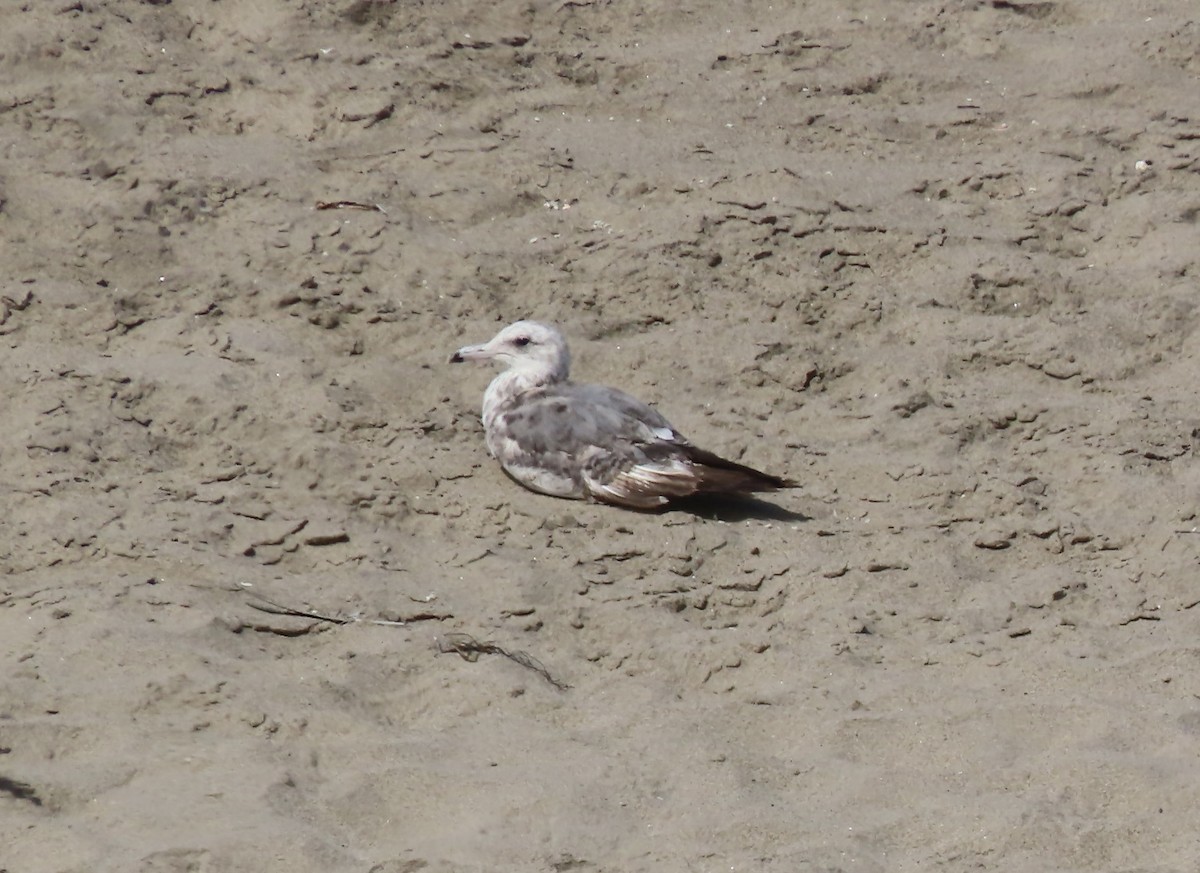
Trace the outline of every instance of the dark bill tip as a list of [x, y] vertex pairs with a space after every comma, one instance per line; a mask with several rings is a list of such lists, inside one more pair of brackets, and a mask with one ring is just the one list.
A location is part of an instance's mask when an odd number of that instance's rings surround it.
[[449, 363], [460, 363], [464, 362], [464, 359], [459, 352], [455, 351], [449, 358]]

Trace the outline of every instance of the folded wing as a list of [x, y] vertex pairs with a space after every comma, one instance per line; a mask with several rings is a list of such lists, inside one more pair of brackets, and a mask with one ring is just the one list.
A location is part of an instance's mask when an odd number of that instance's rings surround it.
[[562, 383], [522, 395], [519, 405], [502, 415], [502, 432], [493, 452], [511, 473], [524, 481], [532, 470], [554, 470], [560, 481], [599, 501], [643, 509], [661, 506], [673, 499], [702, 493], [744, 493], [792, 487], [794, 483], [728, 460], [692, 445], [654, 408], [621, 391], [603, 386]]

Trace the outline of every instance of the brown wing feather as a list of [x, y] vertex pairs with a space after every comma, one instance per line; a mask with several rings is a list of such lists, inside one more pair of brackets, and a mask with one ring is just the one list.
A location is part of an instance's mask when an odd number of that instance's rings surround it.
[[600, 470], [587, 471], [584, 475], [587, 491], [595, 500], [641, 509], [661, 507], [674, 498], [699, 494], [748, 493], [796, 487], [796, 483], [726, 459], [688, 444], [658, 444], [644, 449], [639, 462], [598, 475]]
[[680, 459], [670, 461], [648, 461], [617, 470], [602, 478], [595, 478], [585, 472], [585, 484], [590, 495], [599, 501], [641, 509], [664, 506], [671, 498], [688, 496], [697, 493], [700, 479], [692, 465]]
[[724, 458], [694, 446], [688, 445], [681, 448], [688, 460], [693, 464], [700, 482], [699, 492], [719, 492], [723, 491], [744, 492], [767, 491], [798, 487], [796, 482], [757, 470], [753, 468]]

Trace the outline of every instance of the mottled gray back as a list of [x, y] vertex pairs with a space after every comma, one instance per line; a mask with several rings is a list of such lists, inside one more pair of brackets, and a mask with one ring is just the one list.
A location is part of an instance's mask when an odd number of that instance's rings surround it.
[[[562, 451], [572, 455], [597, 447], [610, 450], [624, 444], [643, 444], [663, 441], [668, 431], [674, 433], [672, 426], [658, 411], [624, 392], [604, 386], [588, 384], [560, 383], [520, 395], [519, 404], [502, 415], [504, 424], [513, 438], [528, 452]], [[675, 441], [686, 445], [684, 438], [676, 436]]]

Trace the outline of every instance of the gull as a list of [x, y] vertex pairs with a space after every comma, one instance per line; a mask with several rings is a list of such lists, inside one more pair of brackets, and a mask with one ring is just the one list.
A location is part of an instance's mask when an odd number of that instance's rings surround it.
[[554, 326], [524, 319], [506, 327], [487, 343], [462, 347], [450, 356], [450, 363], [497, 360], [508, 368], [493, 379], [484, 393], [482, 415], [488, 450], [512, 479], [534, 492], [564, 498], [589, 500], [638, 509], [663, 507], [673, 499], [703, 494], [734, 495], [796, 487], [796, 483], [723, 458], [693, 445], [653, 407], [620, 390], [600, 385], [576, 383], [569, 380], [570, 356], [566, 340]]

